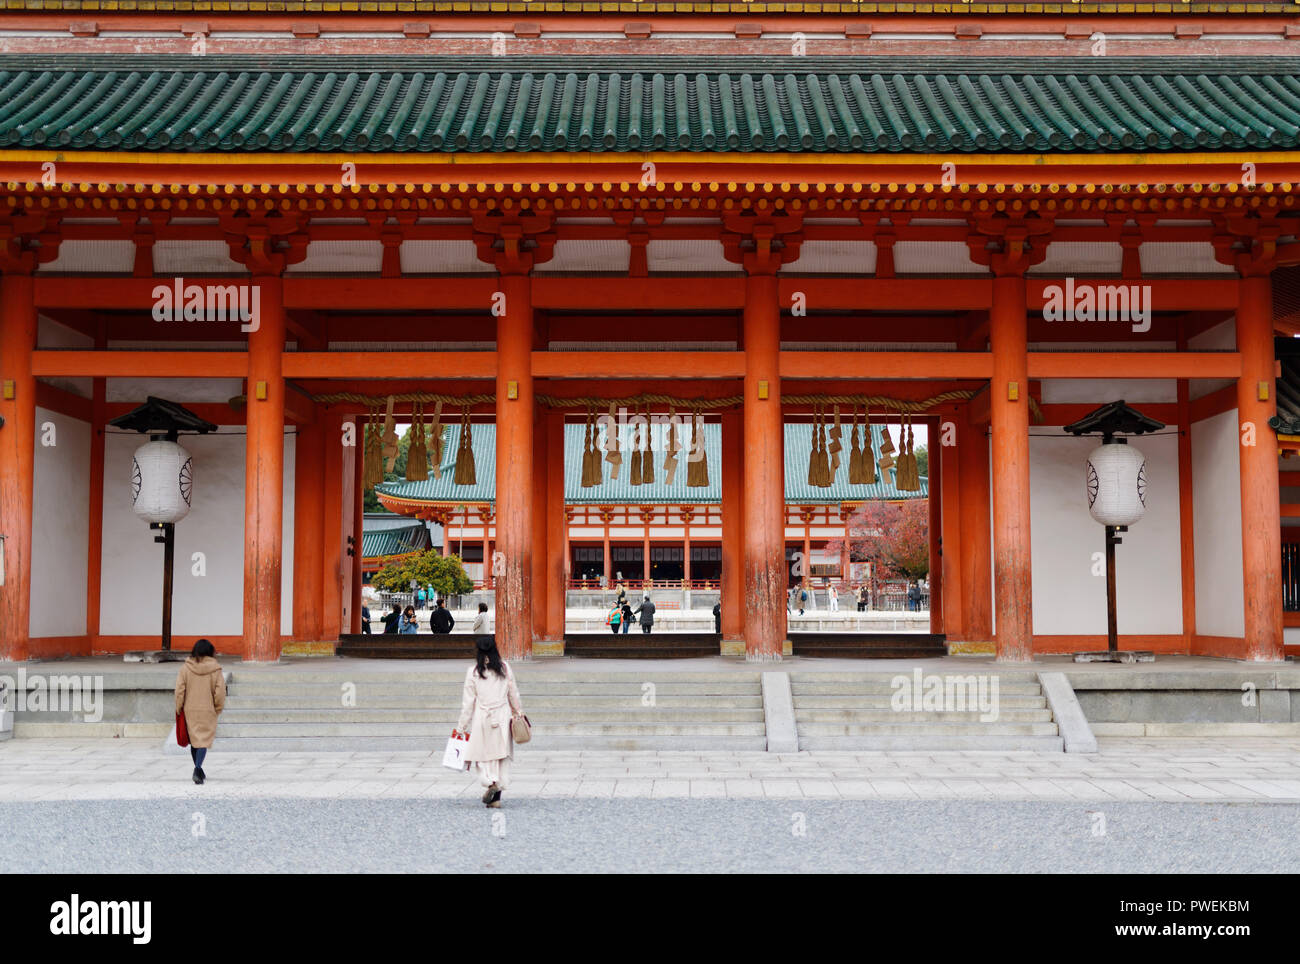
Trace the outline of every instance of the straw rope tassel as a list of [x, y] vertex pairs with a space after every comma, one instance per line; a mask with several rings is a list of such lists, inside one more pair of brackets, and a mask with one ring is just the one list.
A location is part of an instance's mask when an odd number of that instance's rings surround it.
[[582, 454], [581, 485], [584, 488], [589, 488], [593, 486], [591, 465], [592, 457], [592, 444], [593, 422], [592, 411], [589, 406], [584, 422], [584, 428]]
[[708, 487], [708, 475], [707, 456], [704, 444], [701, 410], [697, 407], [692, 416], [692, 429], [691, 436], [692, 446], [688, 464], [687, 487]]
[[[881, 455], [878, 460], [881, 482], [888, 482], [887, 473], [889, 469], [894, 468], [896, 463], [892, 453], [896, 451], [891, 438], [889, 425], [886, 421], [882, 426], [882, 434]], [[897, 485], [897, 471], [895, 471], [894, 484]]]
[[814, 405], [813, 421], [810, 430], [810, 445], [807, 476], [808, 485], [814, 487], [819, 486], [818, 471], [818, 442], [819, 438], [816, 414], [816, 406]]
[[678, 466], [678, 459], [679, 441], [677, 435], [677, 431], [680, 423], [675, 413], [675, 408], [670, 406], [665, 460], [663, 465], [665, 472], [664, 485], [672, 486]]
[[643, 469], [643, 457], [641, 447], [640, 425], [636, 418], [637, 414], [635, 406], [631, 410], [631, 429], [630, 438], [631, 460], [629, 482], [633, 487], [642, 485]]
[[622, 454], [620, 450], [620, 432], [616, 416], [616, 405], [612, 401], [609, 406], [608, 413], [606, 453], [605, 460], [610, 463], [610, 481], [618, 480], [622, 459]]
[[829, 467], [828, 486], [833, 484], [837, 475], [841, 463], [840, 452], [844, 449], [841, 441], [842, 433], [840, 408], [838, 404], [833, 406], [833, 425], [828, 433], [831, 441], [828, 446], [828, 450], [830, 457]]
[[384, 422], [383, 441], [384, 472], [389, 473], [393, 472], [399, 449], [398, 447], [399, 439], [395, 429], [395, 420], [394, 416], [395, 398], [391, 395], [387, 397]]
[[476, 473], [472, 450], [472, 432], [468, 405], [462, 411], [460, 435], [457, 452], [454, 481], [455, 485], [474, 485], [476, 481]]
[[407, 481], [422, 481], [428, 479], [428, 462], [422, 404], [416, 403], [413, 407], [412, 421], [409, 431], [408, 456], [404, 475]]
[[642, 454], [642, 484], [649, 485], [654, 483], [655, 479], [654, 454], [653, 438], [650, 406], [647, 402], [645, 409], [645, 425], [642, 431], [645, 445]]
[[435, 405], [430, 425], [430, 446], [429, 450], [432, 466], [432, 471], [435, 478], [442, 479], [442, 462], [444, 454], [444, 433], [441, 419], [443, 403], [439, 400]]
[[592, 486], [602, 485], [604, 480], [603, 473], [603, 459], [599, 439], [599, 429], [597, 411], [593, 406], [590, 414], [591, 424], [591, 468]]
[[858, 407], [855, 403], [850, 424], [850, 451], [848, 463], [848, 480], [850, 484], [860, 484], [862, 455], [860, 444], [860, 432]]
[[870, 419], [870, 412], [868, 407], [865, 411], [864, 438], [863, 452], [861, 459], [861, 475], [860, 480], [862, 484], [872, 485], [876, 483], [875, 446]]
[[822, 405], [818, 418], [818, 430], [820, 444], [818, 458], [818, 481], [820, 487], [826, 488], [832, 486], [832, 478], [830, 464], [829, 444], [827, 437], [827, 426], [825, 420], [826, 410]]
[[383, 481], [381, 441], [377, 409], [372, 409], [369, 416], [369, 422], [366, 428], [363, 471], [363, 487], [368, 490], [373, 490], [375, 486]]

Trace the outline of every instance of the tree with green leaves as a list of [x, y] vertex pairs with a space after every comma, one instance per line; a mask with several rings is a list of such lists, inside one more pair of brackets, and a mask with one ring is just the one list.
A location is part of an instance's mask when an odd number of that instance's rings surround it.
[[370, 583], [378, 590], [397, 593], [410, 591], [412, 579], [421, 587], [432, 586], [435, 593], [443, 597], [471, 592], [474, 584], [465, 571], [460, 557], [456, 555], [442, 556], [438, 549], [429, 549], [386, 565], [374, 575]]
[[[400, 437], [398, 443], [398, 451], [392, 471], [385, 471], [384, 482], [397, 482], [404, 481], [411, 438], [410, 426]], [[368, 513], [384, 513], [389, 511], [380, 502], [374, 490], [367, 490], [364, 495], [364, 511]], [[382, 424], [378, 430], [382, 434]], [[366, 430], [371, 432], [369, 425]], [[365, 452], [364, 447], [359, 451]]]

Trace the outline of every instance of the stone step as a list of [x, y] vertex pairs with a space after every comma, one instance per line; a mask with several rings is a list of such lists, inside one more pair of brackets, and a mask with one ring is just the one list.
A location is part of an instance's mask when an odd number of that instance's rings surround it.
[[[981, 721], [984, 714], [977, 710], [957, 711], [893, 711], [889, 709], [865, 709], [856, 707], [836, 709], [796, 709], [796, 722], [801, 729], [806, 724], [842, 722], [867, 724], [872, 723], [905, 722], [909, 723]], [[997, 716], [997, 722], [1050, 722], [1054, 719], [1049, 709], [1010, 709], [1001, 707]]]
[[[550, 751], [570, 750], [615, 752], [660, 751], [733, 752], [750, 751], [765, 751], [766, 735], [733, 736], [698, 733], [665, 736], [657, 735], [586, 735], [582, 736], [548, 735], [541, 748]], [[229, 737], [220, 735], [213, 752], [307, 752], [428, 751], [434, 757], [441, 758], [445, 737], [358, 735], [318, 737], [269, 736], [247, 737]], [[516, 760], [522, 759], [538, 741], [516, 749]]]
[[[388, 723], [403, 724], [445, 724], [456, 720], [460, 709], [456, 707], [435, 708], [227, 708], [220, 718], [222, 727], [240, 724]], [[755, 709], [723, 709], [704, 707], [629, 707], [620, 714], [607, 709], [582, 709], [550, 710], [545, 715], [546, 725], [593, 722], [649, 724], [710, 723], [764, 723], [762, 706]], [[529, 708], [530, 721], [543, 718]]]
[[[796, 699], [804, 695], [891, 696], [901, 688], [893, 685], [887, 678], [878, 680], [809, 682], [792, 680], [792, 691]], [[1041, 689], [1037, 682], [1022, 682], [1000, 679], [998, 685], [999, 697], [1016, 695], [1031, 696], [1041, 696]], [[912, 684], [908, 681], [906, 689], [910, 691]], [[960, 690], [969, 691], [968, 687], [962, 686]]]
[[[450, 725], [446, 721], [439, 723], [402, 723], [337, 722], [295, 723], [223, 723], [218, 730], [222, 740], [245, 738], [322, 738], [380, 736], [444, 741], [450, 735]], [[608, 737], [733, 736], [765, 737], [764, 723], [666, 723], [576, 722], [534, 724], [534, 740], [543, 741], [553, 736], [582, 737], [593, 736]]]
[[[804, 695], [795, 697], [794, 703], [796, 710], [811, 709], [875, 709], [892, 710], [892, 697], [884, 694], [876, 694], [865, 696], [859, 694], [821, 695]], [[999, 692], [998, 706], [1002, 709], [1040, 709], [1048, 707], [1046, 697], [1019, 694], [1005, 695]]]
[[[425, 670], [408, 672], [360, 670], [353, 673], [340, 669], [325, 671], [268, 669], [265, 673], [236, 669], [229, 674], [232, 685], [319, 684], [363, 683], [421, 685], [429, 683], [462, 682], [468, 666], [464, 663], [456, 669], [442, 672]], [[744, 669], [728, 672], [700, 672], [685, 670], [608, 671], [555, 672], [532, 664], [522, 668], [516, 667], [515, 674], [521, 685], [525, 683], [582, 685], [625, 683], [639, 683], [648, 679], [695, 684], [747, 684], [758, 685], [759, 671]], [[888, 681], [892, 675], [882, 674], [881, 678]]]
[[[646, 684], [652, 684], [656, 696], [691, 696], [706, 698], [722, 695], [754, 695], [760, 692], [759, 679], [722, 682], [693, 681], [671, 678], [643, 676], [635, 680], [603, 682], [538, 681], [533, 679], [518, 679], [520, 694], [526, 698], [533, 696], [634, 696], [638, 699], [649, 691]], [[330, 702], [338, 699], [345, 690], [345, 682], [355, 684], [346, 690], [358, 694], [369, 693], [437, 699], [451, 698], [460, 699], [464, 680], [429, 683], [394, 683], [376, 682], [366, 678], [349, 681], [294, 683], [261, 683], [233, 682], [228, 689], [230, 696], [279, 697], [319, 696]]]
[[[556, 695], [521, 694], [528, 712], [550, 710], [562, 712], [572, 709], [622, 709], [631, 711], [643, 708], [642, 695], [638, 693], [621, 696], [603, 696], [590, 694]], [[249, 696], [242, 692], [228, 696], [227, 711], [235, 709], [321, 709], [344, 708], [337, 692], [319, 696]], [[354, 706], [362, 708], [425, 709], [448, 708], [460, 711], [460, 693], [437, 699], [425, 693], [402, 695], [358, 690]], [[761, 695], [675, 695], [655, 693], [654, 705], [660, 708], [682, 708], [703, 707], [741, 710], [762, 709]]]
[[1063, 753], [1063, 739], [1058, 735], [980, 734], [976, 735], [935, 733], [925, 728], [920, 728], [914, 733], [897, 734], [893, 733], [846, 736], [800, 736], [800, 749], [811, 751], [944, 751], [967, 750], [1007, 751], [1031, 751], [1047, 753]]
[[1058, 736], [1058, 726], [1053, 722], [952, 722], [930, 719], [923, 719], [915, 722], [873, 723], [867, 724], [845, 723], [810, 723], [799, 726], [800, 746], [804, 746], [806, 738], [833, 736], [851, 736], [858, 737], [914, 734], [922, 731], [936, 735], [962, 735], [971, 737], [1012, 735], [1035, 736]]

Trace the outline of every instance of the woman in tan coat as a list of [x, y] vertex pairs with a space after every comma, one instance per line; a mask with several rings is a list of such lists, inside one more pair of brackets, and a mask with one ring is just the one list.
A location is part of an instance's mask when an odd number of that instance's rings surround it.
[[224, 707], [226, 695], [224, 676], [216, 659], [214, 645], [208, 639], [198, 639], [179, 673], [175, 689], [175, 707], [178, 714], [184, 712], [194, 766], [193, 778], [194, 784], [204, 784], [205, 776], [202, 766], [207, 750], [214, 740], [218, 717]]
[[482, 799], [487, 807], [499, 808], [502, 794], [509, 780], [509, 769], [513, 756], [512, 717], [523, 713], [517, 686], [510, 666], [501, 659], [494, 637], [484, 635], [476, 639], [476, 665], [468, 669], [464, 683], [462, 707], [457, 729], [470, 735], [464, 759], [477, 763], [481, 782], [485, 789]]

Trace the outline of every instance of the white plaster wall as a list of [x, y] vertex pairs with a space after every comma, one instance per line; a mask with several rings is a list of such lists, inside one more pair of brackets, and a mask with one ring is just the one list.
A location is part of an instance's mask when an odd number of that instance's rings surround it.
[[1236, 408], [1193, 424], [1191, 429], [1197, 634], [1244, 638], [1244, 598], [1239, 461], [1238, 414]]
[[[1236, 351], [1235, 317], [1208, 329], [1200, 334], [1188, 339], [1188, 351]], [[1189, 384], [1189, 398], [1194, 399], [1200, 398], [1233, 384], [1234, 379], [1190, 379]]]
[[[176, 527], [173, 609], [173, 632], [179, 635], [238, 635], [242, 634], [245, 438], [242, 429], [208, 436], [185, 436], [181, 441], [194, 457], [193, 509]], [[132, 512], [130, 493], [131, 458], [144, 436], [111, 433], [106, 436], [101, 606], [101, 633], [105, 635], [146, 635], [159, 633], [161, 607], [163, 546], [154, 542], [147, 524]], [[285, 467], [282, 566], [282, 634], [292, 633], [294, 437], [285, 438]], [[204, 553], [205, 575], [195, 576], [193, 553]]]
[[30, 636], [39, 637], [83, 635], [86, 631], [86, 599], [88, 567], [90, 424], [37, 406], [36, 413], [37, 436], [35, 445]]
[[[1034, 633], [1041, 635], [1106, 634], [1106, 575], [1093, 575], [1093, 553], [1105, 553], [1104, 528], [1092, 519], [1087, 508], [1084, 468], [1087, 456], [1099, 443], [1095, 438], [1080, 439], [1048, 435], [1060, 429], [1034, 425], [1030, 446], [1031, 529]], [[1116, 549], [1118, 629], [1121, 634], [1177, 634], [1182, 632], [1177, 436], [1172, 434], [1134, 439], [1131, 444], [1146, 456], [1148, 482], [1147, 513], [1121, 537], [1124, 542]]]

